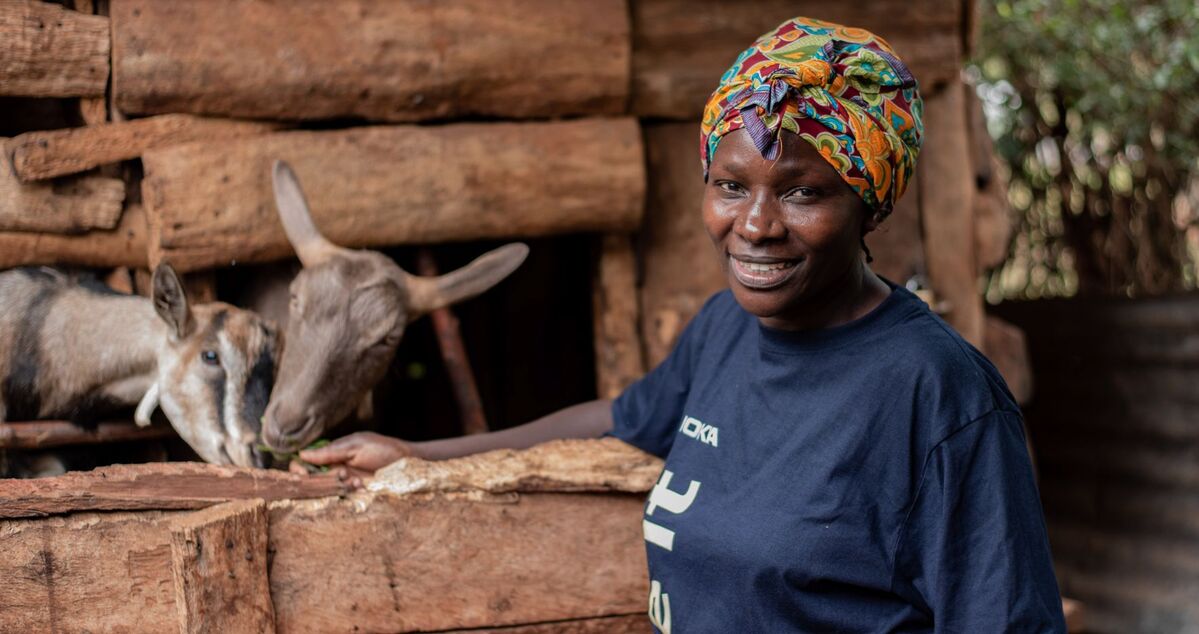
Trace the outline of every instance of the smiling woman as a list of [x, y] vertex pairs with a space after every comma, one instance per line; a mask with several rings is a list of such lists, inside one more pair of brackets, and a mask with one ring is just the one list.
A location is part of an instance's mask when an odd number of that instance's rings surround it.
[[1065, 632], [1061, 604], [1018, 407], [995, 367], [910, 292], [872, 273], [862, 239], [889, 215], [912, 174], [922, 135], [922, 105], [915, 80], [885, 42], [866, 31], [798, 17], [759, 38], [726, 72], [705, 109], [700, 147], [705, 179], [702, 219], [727, 273], [730, 290], [715, 294], [692, 320], [668, 359], [614, 400], [580, 404], [517, 428], [459, 439], [414, 443], [358, 434], [301, 456], [306, 460], [372, 470], [408, 454], [436, 460], [499, 447], [525, 447], [545, 439], [609, 434], [667, 460], [647, 503], [643, 524], [650, 578], [649, 617], [658, 632]]

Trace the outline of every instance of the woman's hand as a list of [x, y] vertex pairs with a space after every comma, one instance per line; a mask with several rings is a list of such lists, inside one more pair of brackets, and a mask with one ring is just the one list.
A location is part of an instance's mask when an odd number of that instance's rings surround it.
[[300, 451], [299, 459], [313, 464], [345, 469], [349, 475], [360, 477], [372, 476], [375, 471], [405, 457], [417, 455], [411, 444], [401, 440], [371, 432], [357, 432], [340, 438], [321, 448]]

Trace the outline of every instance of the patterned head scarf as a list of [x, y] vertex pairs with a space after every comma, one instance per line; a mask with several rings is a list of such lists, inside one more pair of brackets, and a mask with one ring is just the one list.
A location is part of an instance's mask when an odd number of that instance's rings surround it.
[[701, 126], [701, 155], [706, 182], [713, 155], [722, 136], [744, 127], [766, 159], [777, 158], [783, 129], [795, 133], [814, 146], [880, 218], [890, 213], [912, 176], [923, 133], [922, 104], [915, 79], [884, 40], [867, 31], [807, 18], [794, 18], [759, 38], [726, 72], [706, 105]]

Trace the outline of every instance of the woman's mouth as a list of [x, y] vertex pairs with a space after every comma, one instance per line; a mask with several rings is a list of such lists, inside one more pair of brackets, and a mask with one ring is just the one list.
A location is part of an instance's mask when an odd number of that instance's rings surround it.
[[780, 260], [774, 259], [763, 261], [751, 261], [739, 259], [735, 256], [729, 255], [730, 268], [734, 276], [741, 285], [756, 290], [767, 290], [778, 286], [786, 282], [797, 270], [797, 265], [803, 260]]

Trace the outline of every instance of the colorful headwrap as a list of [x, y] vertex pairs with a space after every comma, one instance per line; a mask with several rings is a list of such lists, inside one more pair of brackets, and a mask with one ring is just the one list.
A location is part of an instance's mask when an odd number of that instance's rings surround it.
[[866, 203], [883, 217], [890, 213], [912, 175], [923, 135], [922, 106], [915, 79], [884, 40], [865, 30], [806, 18], [793, 18], [763, 36], [741, 54], [724, 75], [705, 107], [701, 128], [701, 152], [705, 181], [720, 138], [733, 131], [744, 127], [766, 159], [777, 158], [782, 130], [792, 131], [813, 145]]

